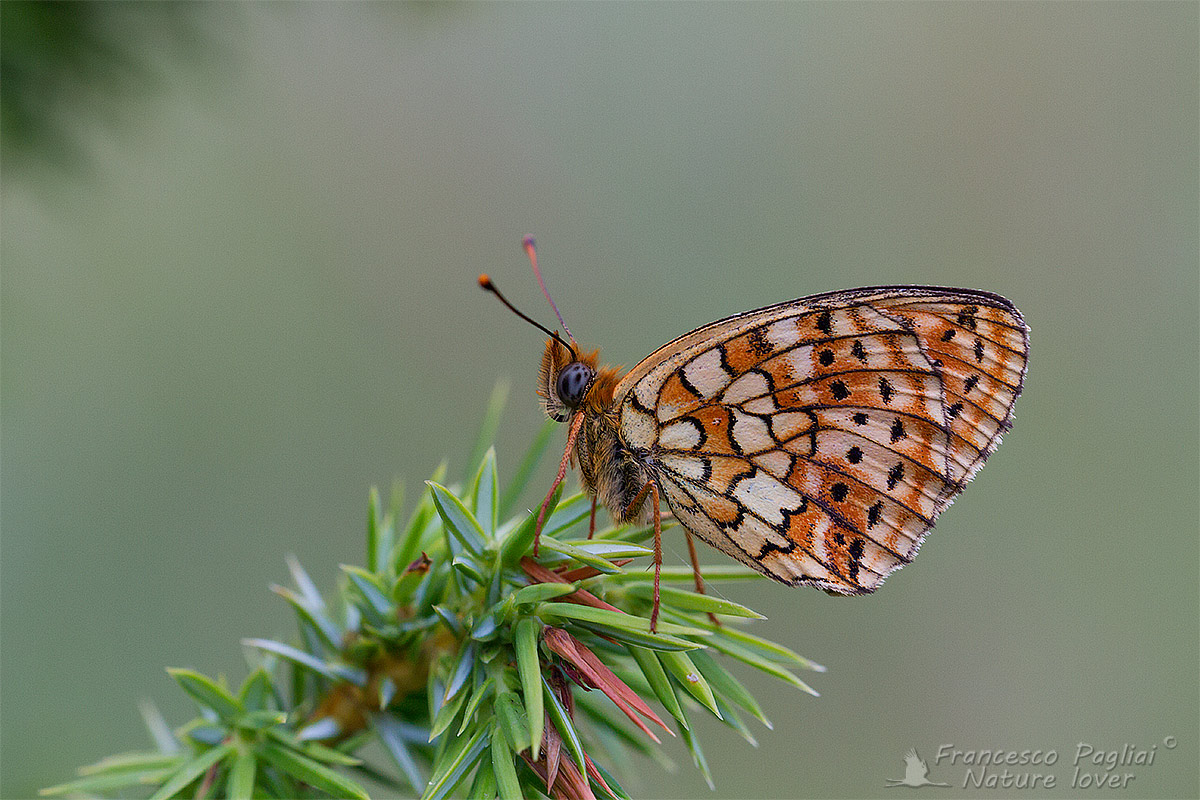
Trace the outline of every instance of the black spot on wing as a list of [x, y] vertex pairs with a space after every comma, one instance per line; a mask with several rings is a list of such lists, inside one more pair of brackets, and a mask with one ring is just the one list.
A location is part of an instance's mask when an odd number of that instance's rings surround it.
[[868, 510], [868, 529], [873, 528], [878, 522], [880, 518], [883, 506], [882, 501], [876, 501]]
[[851, 393], [844, 382], [840, 380], [836, 380], [829, 383], [829, 388], [835, 400], [841, 401], [849, 397]]
[[864, 548], [863, 539], [856, 537], [849, 545], [848, 552], [850, 557], [849, 564], [849, 578], [851, 582], [857, 584]]
[[748, 338], [748, 343], [751, 350], [755, 355], [764, 358], [771, 355], [775, 350], [774, 346], [767, 338], [763, 327], [758, 327], [751, 331]]
[[899, 462], [888, 472], [887, 483], [887, 487], [889, 491], [894, 489], [897, 483], [903, 478], [904, 472], [903, 462]]
[[894, 389], [888, 380], [884, 377], [880, 377], [879, 382], [880, 393], [884, 403], [889, 405], [894, 393]]
[[859, 360], [863, 362], [867, 361], [867, 354], [861, 340], [856, 339], [853, 344], [851, 350], [852, 354]]
[[816, 323], [817, 328], [827, 335], [832, 334], [832, 322], [831, 313], [828, 311], [823, 311], [818, 316]]

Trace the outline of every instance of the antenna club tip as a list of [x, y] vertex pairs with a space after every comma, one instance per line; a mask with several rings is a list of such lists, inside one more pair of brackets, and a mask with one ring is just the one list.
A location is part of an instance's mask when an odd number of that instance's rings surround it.
[[522, 242], [523, 247], [528, 248], [532, 248], [536, 246], [535, 238], [531, 235], [524, 235]]
[[492, 285], [490, 277], [485, 273], [479, 275], [477, 280], [480, 287], [484, 289], [489, 289]]

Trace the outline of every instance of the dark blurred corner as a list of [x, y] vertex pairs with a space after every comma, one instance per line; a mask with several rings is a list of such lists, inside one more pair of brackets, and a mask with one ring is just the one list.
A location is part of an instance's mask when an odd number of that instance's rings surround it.
[[[168, 87], [170, 70], [181, 68], [195, 75], [229, 62], [229, 39], [214, 26], [213, 6], [205, 3], [46, 2], [0, 1], [0, 152], [6, 181], [26, 177], [29, 171], [47, 167], [75, 178], [89, 168], [88, 137], [99, 128], [118, 133], [137, 121], [126, 113], [130, 101], [152, 96]], [[221, 31], [231, 30], [239, 14], [236, 7], [220, 4]]]

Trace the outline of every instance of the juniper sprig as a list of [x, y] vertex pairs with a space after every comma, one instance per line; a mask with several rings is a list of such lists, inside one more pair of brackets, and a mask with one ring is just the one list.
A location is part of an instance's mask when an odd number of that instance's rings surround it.
[[[743, 717], [771, 726], [760, 705], [722, 662], [739, 661], [816, 695], [791, 669], [824, 670], [820, 665], [744, 630], [739, 623], [762, 616], [738, 603], [677, 587], [693, 580], [690, 568], [664, 566], [658, 631], [650, 633], [651, 573], [632, 562], [652, 556], [649, 526], [610, 526], [586, 538], [591, 499], [581, 493], [551, 498], [537, 561], [531, 557], [536, 511], [513, 512], [549, 440], [553, 422], [539, 434], [502, 491], [492, 441], [504, 396], [498, 389], [488, 409], [469, 480], [446, 486], [444, 465], [434, 473], [406, 522], [401, 523], [402, 489], [395, 486], [387, 509], [374, 488], [369, 495], [365, 566], [344, 566], [335, 601], [327, 601], [296, 559], [287, 559], [294, 587], [272, 587], [295, 611], [299, 632], [292, 641], [247, 638], [254, 668], [237, 689], [188, 669], [168, 672], [199, 707], [199, 716], [173, 731], [154, 712], [147, 715], [157, 749], [114, 756], [80, 770], [81, 778], [41, 791], [47, 796], [127, 794], [137, 788], [157, 800], [175, 797], [368, 797], [364, 782], [431, 800], [453, 796], [586, 798], [629, 797], [614, 773], [636, 752], [666, 762], [658, 747], [662, 735], [680, 736], [711, 787], [712, 779], [692, 722], [695, 714], [712, 714], [752, 744], [755, 740]], [[760, 579], [751, 569], [734, 565], [705, 569], [707, 581]], [[387, 761], [373, 764], [379, 750], [363, 746], [378, 741]]]

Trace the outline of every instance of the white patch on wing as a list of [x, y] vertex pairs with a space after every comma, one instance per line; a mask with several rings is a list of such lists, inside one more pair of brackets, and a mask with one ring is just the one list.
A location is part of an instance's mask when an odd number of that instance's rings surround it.
[[744, 454], [752, 454], [775, 447], [775, 442], [765, 421], [761, 418], [744, 414], [734, 408], [731, 412], [733, 416], [732, 435], [737, 446]]
[[804, 498], [795, 491], [763, 471], [757, 471], [751, 476], [738, 481], [733, 490], [733, 497], [743, 504], [746, 508], [769, 524], [774, 526], [783, 525], [783, 510], [793, 511], [799, 509], [804, 502]]
[[630, 447], [648, 449], [654, 444], [658, 435], [658, 426], [653, 417], [637, 409], [633, 403], [632, 398], [628, 398], [623, 405], [620, 421], [621, 432], [625, 441]]
[[779, 450], [772, 450], [755, 456], [752, 460], [755, 465], [767, 471], [780, 480], [785, 480], [791, 469], [792, 457], [786, 452]]
[[665, 453], [659, 459], [664, 468], [684, 477], [700, 482], [705, 480], [706, 472], [704, 460], [700, 457], [688, 456], [676, 453]]
[[636, 397], [643, 408], [655, 409], [658, 401], [658, 393], [661, 389], [663, 380], [659, 379], [651, 379], [647, 378], [634, 385], [632, 392]]
[[659, 442], [663, 448], [677, 450], [694, 450], [701, 442], [701, 431], [697, 422], [686, 417], [663, 426], [659, 436]]
[[793, 346], [799, 341], [799, 334], [797, 326], [797, 318], [793, 316], [782, 319], [771, 324], [766, 329], [766, 338], [771, 343], [775, 350], [784, 350]]
[[773, 395], [766, 395], [744, 403], [741, 407], [748, 413], [763, 415], [770, 415], [775, 413], [778, 408], [775, 402]]
[[714, 348], [700, 354], [690, 361], [683, 369], [683, 374], [687, 380], [700, 394], [703, 399], [708, 400], [716, 396], [729, 382], [732, 376], [722, 367], [720, 349]]
[[760, 371], [750, 371], [737, 378], [725, 391], [721, 399], [722, 403], [726, 405], [738, 405], [750, 399], [759, 397], [768, 393], [769, 387], [766, 378]]
[[761, 551], [764, 543], [780, 549], [790, 549], [793, 544], [789, 539], [775, 530], [758, 518], [747, 515], [739, 525], [729, 528], [726, 533], [739, 542], [755, 541], [757, 545], [755, 552]]

